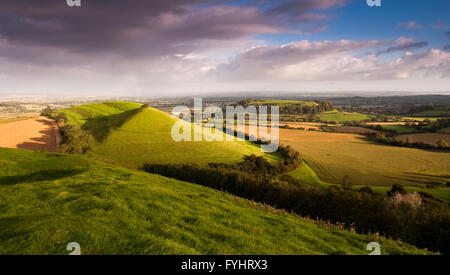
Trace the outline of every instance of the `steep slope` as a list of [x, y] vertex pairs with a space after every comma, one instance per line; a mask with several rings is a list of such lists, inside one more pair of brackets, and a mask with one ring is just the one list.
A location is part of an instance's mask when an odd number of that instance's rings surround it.
[[[124, 102], [109, 102], [77, 106], [63, 111], [67, 115], [69, 124], [81, 125], [94, 136], [96, 143], [91, 147], [90, 154], [97, 158], [108, 162], [115, 163], [131, 168], [137, 168], [146, 163], [168, 164], [179, 163], [192, 163], [203, 165], [213, 162], [220, 163], [236, 163], [242, 160], [245, 155], [264, 155], [258, 146], [246, 141], [226, 142], [194, 142], [175, 142], [171, 136], [171, 128], [177, 120], [166, 113], [152, 108], [141, 109], [139, 104]], [[278, 158], [273, 155], [265, 154], [266, 158], [274, 160]]]
[[423, 254], [428, 252], [397, 242], [360, 235], [330, 227], [320, 226], [304, 219], [204, 187], [99, 162], [84, 157], [14, 149], [0, 149], [0, 254], [67, 254], [66, 245], [71, 242], [79, 242], [82, 254], [366, 254], [370, 253], [364, 249], [369, 242], [375, 240], [381, 243], [383, 254]]

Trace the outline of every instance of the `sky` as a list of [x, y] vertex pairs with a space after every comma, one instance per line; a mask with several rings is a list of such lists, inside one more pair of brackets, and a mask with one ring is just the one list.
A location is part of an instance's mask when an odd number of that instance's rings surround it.
[[76, 96], [141, 96], [186, 95], [197, 93], [208, 93], [218, 95], [240, 92], [312, 93], [317, 92], [406, 92], [439, 93], [450, 92], [450, 0], [381, 0], [381, 6], [369, 7], [366, 0], [239, 0], [81, 0], [81, 7], [69, 7], [65, 0], [0, 0], [0, 96], [41, 95]]

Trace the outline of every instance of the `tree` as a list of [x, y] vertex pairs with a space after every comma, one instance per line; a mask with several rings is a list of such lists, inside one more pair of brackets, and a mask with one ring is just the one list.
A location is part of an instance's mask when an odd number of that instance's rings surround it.
[[150, 104], [146, 103], [142, 105], [141, 108], [149, 108], [149, 105]]
[[391, 190], [387, 192], [387, 194], [389, 197], [393, 197], [397, 194], [407, 194], [406, 190], [404, 189], [402, 185], [396, 184], [394, 184], [391, 189]]
[[41, 116], [51, 117], [50, 116], [52, 115], [53, 111], [51, 108], [52, 107], [47, 106], [49, 107], [47, 107], [41, 111]]
[[62, 120], [65, 124], [68, 120], [67, 116], [66, 114], [61, 112], [62, 113], [60, 113], [56, 116], [56, 120]]
[[440, 148], [447, 148], [449, 147], [448, 143], [444, 140], [443, 139], [441, 140], [438, 142], [437, 141], [437, 146]]

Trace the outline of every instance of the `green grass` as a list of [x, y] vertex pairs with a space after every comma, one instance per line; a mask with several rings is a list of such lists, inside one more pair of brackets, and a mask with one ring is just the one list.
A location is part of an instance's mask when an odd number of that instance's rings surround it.
[[[422, 191], [430, 194], [437, 198], [445, 200], [450, 202], [450, 188], [445, 187], [446, 183], [450, 181], [450, 154], [411, 148], [397, 147], [370, 142], [360, 135], [350, 134], [317, 132], [280, 129], [280, 139], [282, 144], [290, 145], [301, 153], [308, 164], [324, 182], [334, 184], [341, 184], [344, 176], [349, 175], [356, 187], [369, 186], [384, 192], [394, 184], [400, 184], [406, 186], [406, 190]], [[321, 185], [319, 181], [312, 181], [312, 185]], [[432, 185], [434, 189], [429, 189], [426, 185]]]
[[79, 156], [53, 154], [40, 151], [29, 151], [0, 148], [0, 254], [67, 254], [66, 245], [71, 242], [79, 242], [82, 254], [360, 254], [367, 255], [366, 244], [376, 240], [382, 245], [382, 254], [423, 254], [427, 252], [402, 243], [372, 236], [360, 235], [333, 227], [318, 224], [306, 219], [205, 187], [107, 164]]
[[430, 117], [396, 117], [399, 118], [403, 121], [426, 121], [424, 120], [436, 121], [439, 119], [435, 117], [436, 118]]
[[173, 164], [192, 163], [203, 165], [213, 162], [220, 163], [239, 163], [245, 155], [264, 155], [270, 160], [274, 161], [280, 159], [275, 155], [262, 153], [259, 146], [246, 141], [226, 142], [208, 142], [204, 141], [200, 142], [190, 141], [176, 142], [172, 140], [171, 130], [176, 120], [168, 114], [152, 108], [141, 109], [139, 104], [122, 102], [110, 102], [84, 105], [61, 111], [68, 115], [68, 123], [81, 125], [93, 135], [96, 141], [90, 150], [89, 155], [101, 160], [131, 168], [138, 168], [147, 163], [162, 164]]
[[362, 114], [358, 113], [353, 113], [334, 111], [330, 111], [332, 112], [326, 112], [319, 114], [315, 115], [320, 118], [321, 121], [336, 121], [340, 123], [346, 122], [349, 121], [362, 121], [370, 119], [372, 116]]
[[307, 184], [313, 186], [329, 186], [331, 185], [321, 180], [314, 170], [307, 164], [307, 161], [304, 161], [300, 167], [293, 171], [288, 173], [290, 175], [296, 179], [299, 180], [300, 184]]
[[387, 130], [391, 130], [394, 131], [399, 134], [412, 133], [414, 133], [421, 132], [419, 131], [413, 127], [404, 125], [382, 125], [382, 128]]

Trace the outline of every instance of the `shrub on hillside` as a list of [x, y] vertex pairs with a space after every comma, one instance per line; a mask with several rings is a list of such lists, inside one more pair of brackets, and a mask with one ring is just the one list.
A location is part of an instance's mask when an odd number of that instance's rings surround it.
[[443, 148], [447, 148], [449, 147], [448, 143], [444, 140], [439, 140], [441, 141], [437, 142], [437, 146], [440, 148], [445, 149]]
[[402, 185], [396, 184], [394, 184], [391, 189], [391, 190], [387, 192], [387, 196], [392, 197], [396, 196], [398, 194], [403, 194], [401, 195], [407, 194], [406, 190], [404, 189]]
[[43, 116], [47, 117], [51, 117], [53, 114], [53, 109], [50, 108], [52, 107], [47, 106], [49, 107], [47, 107], [41, 111], [40, 115]]
[[92, 144], [93, 140], [92, 136], [78, 126], [70, 125], [66, 125], [60, 128], [60, 130], [63, 138], [63, 142], [59, 148], [60, 152], [64, 153], [73, 154], [77, 154], [81, 155], [86, 153], [90, 147], [90, 144]]

